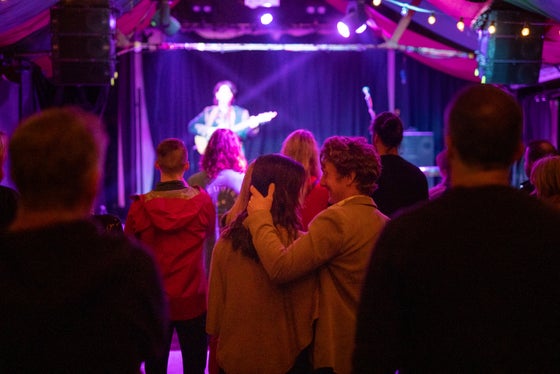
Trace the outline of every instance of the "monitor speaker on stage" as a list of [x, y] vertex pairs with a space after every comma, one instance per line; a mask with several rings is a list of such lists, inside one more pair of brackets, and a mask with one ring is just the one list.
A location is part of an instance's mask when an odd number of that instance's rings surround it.
[[85, 0], [81, 2], [66, 1], [57, 6], [51, 8], [51, 47], [53, 70], [53, 78], [55, 83], [61, 85], [108, 85], [114, 76], [115, 70], [115, 41], [116, 19], [113, 9], [105, 5], [103, 1]]
[[[473, 26], [479, 31], [479, 49], [477, 59], [479, 73], [485, 83], [514, 84], [533, 84], [538, 83], [542, 58], [543, 40], [545, 28], [543, 17], [514, 7], [510, 5], [494, 5], [479, 17]], [[496, 4], [504, 4], [497, 1]]]
[[416, 166], [429, 166], [434, 164], [434, 141], [433, 132], [421, 131], [405, 131], [403, 135], [403, 140], [400, 147], [399, 152], [402, 157]]

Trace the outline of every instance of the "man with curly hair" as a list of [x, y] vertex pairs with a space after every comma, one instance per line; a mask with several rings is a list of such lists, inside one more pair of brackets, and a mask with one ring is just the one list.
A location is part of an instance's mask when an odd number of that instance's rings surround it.
[[289, 282], [316, 271], [319, 278], [319, 309], [313, 346], [313, 366], [317, 373], [349, 373], [351, 369], [351, 360], [353, 349], [358, 301], [373, 246], [388, 218], [379, 211], [370, 196], [376, 186], [376, 182], [381, 170], [379, 157], [372, 145], [368, 144], [365, 138], [334, 136], [326, 140], [320, 152], [321, 167], [323, 172], [320, 183], [328, 190], [331, 206], [319, 213], [309, 225], [309, 231], [288, 246], [284, 246], [274, 226], [270, 210], [274, 197], [275, 187], [272, 183], [265, 198], [256, 189], [251, 187], [252, 196], [248, 208], [249, 215], [245, 223], [251, 233], [256, 250], [269, 277], [274, 283], [281, 284]]

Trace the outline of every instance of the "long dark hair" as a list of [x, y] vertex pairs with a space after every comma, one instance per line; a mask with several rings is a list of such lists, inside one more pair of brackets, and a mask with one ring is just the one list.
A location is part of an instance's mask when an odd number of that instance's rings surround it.
[[[298, 232], [301, 228], [299, 212], [301, 191], [306, 178], [304, 168], [300, 163], [280, 154], [271, 154], [258, 157], [255, 161], [250, 183], [262, 194], [266, 196], [270, 182], [276, 184], [274, 198], [271, 210], [274, 225], [284, 228], [288, 234], [288, 241], [291, 242], [296, 239]], [[243, 226], [243, 222], [247, 215], [246, 207], [223, 231], [222, 238], [232, 240], [233, 250], [239, 250], [248, 257], [259, 263], [258, 255], [254, 247], [249, 230]]]

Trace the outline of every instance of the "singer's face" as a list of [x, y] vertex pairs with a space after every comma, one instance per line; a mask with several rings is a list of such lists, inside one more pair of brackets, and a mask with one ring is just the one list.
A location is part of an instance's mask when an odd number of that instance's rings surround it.
[[222, 85], [218, 90], [215, 95], [216, 99], [219, 103], [230, 104], [233, 99], [233, 94], [229, 86], [225, 85]]

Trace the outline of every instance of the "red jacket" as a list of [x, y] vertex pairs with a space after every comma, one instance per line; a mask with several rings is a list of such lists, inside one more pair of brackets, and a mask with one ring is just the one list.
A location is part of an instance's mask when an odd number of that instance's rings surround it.
[[203, 254], [203, 244], [206, 237], [214, 230], [215, 222], [215, 209], [209, 196], [204, 190], [187, 186], [179, 189], [168, 190], [156, 189], [146, 194], [134, 196], [134, 200], [129, 211], [125, 226], [125, 233], [134, 235], [151, 248], [162, 275], [166, 295], [169, 300], [170, 320], [185, 320], [194, 318], [206, 312], [207, 284], [207, 277], [204, 269]]

